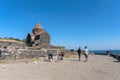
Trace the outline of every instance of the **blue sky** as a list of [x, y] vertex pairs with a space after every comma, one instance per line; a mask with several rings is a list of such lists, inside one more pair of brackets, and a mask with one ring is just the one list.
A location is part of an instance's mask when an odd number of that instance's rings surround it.
[[39, 22], [43, 27], [51, 36], [51, 44], [54, 45], [59, 45], [64, 46], [68, 49], [77, 49], [80, 45], [84, 50], [84, 46], [88, 46], [89, 49], [120, 49], [120, 9], [119, 11], [120, 5], [120, 0], [0, 0], [0, 37], [13, 37], [22, 39], [26, 38], [26, 35], [30, 32], [31, 32], [35, 25]]

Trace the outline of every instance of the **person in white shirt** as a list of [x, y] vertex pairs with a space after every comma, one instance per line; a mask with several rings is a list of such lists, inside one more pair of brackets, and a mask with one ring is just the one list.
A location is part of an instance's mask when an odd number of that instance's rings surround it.
[[89, 61], [88, 60], [88, 56], [89, 52], [87, 46], [85, 46], [84, 55], [85, 53], [85, 62]]

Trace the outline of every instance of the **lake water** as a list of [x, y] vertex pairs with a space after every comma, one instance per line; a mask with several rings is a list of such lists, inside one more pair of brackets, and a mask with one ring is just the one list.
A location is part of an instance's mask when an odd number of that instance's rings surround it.
[[[92, 50], [89, 52], [94, 52], [96, 54], [106, 54], [106, 51], [108, 50]], [[120, 54], [120, 50], [109, 50], [108, 49], [109, 53], [116, 54]]]

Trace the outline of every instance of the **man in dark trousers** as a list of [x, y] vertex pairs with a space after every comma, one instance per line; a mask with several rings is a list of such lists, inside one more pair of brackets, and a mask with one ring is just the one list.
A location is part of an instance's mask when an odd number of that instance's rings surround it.
[[53, 56], [52, 51], [49, 51], [48, 54], [48, 59], [49, 61], [53, 60]]
[[63, 50], [61, 53], [61, 60], [63, 60], [64, 54]]
[[1, 49], [0, 48], [0, 59], [2, 56], [1, 57], [2, 53]]
[[78, 50], [77, 50], [79, 58], [78, 60], [80, 61], [81, 55], [81, 50], [80, 46]]

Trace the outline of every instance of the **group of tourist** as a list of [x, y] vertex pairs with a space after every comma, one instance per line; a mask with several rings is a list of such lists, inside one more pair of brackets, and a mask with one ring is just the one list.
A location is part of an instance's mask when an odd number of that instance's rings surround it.
[[[85, 58], [85, 62], [89, 61], [88, 60], [88, 56], [89, 52], [87, 46], [84, 47], [86, 48], [82, 51], [80, 47], [79, 47], [77, 51], [78, 53], [78, 59], [80, 62], [81, 58], [81, 54], [84, 53]], [[57, 61], [63, 60], [64, 52], [60, 52], [62, 53], [57, 54]], [[51, 51], [49, 51], [48, 54], [48, 60], [51, 61], [53, 60], [53, 55]]]
[[79, 46], [79, 49], [77, 50], [78, 54], [78, 59], [80, 62], [81, 58], [81, 53], [84, 53], [85, 57], [85, 62], [89, 61], [88, 60], [88, 56], [89, 52], [87, 47], [86, 45], [84, 50], [83, 52]]
[[[57, 54], [57, 61], [63, 60], [64, 52], [62, 51], [61, 53]], [[51, 51], [49, 51], [48, 56], [48, 60], [51, 61], [53, 60], [53, 55]]]

